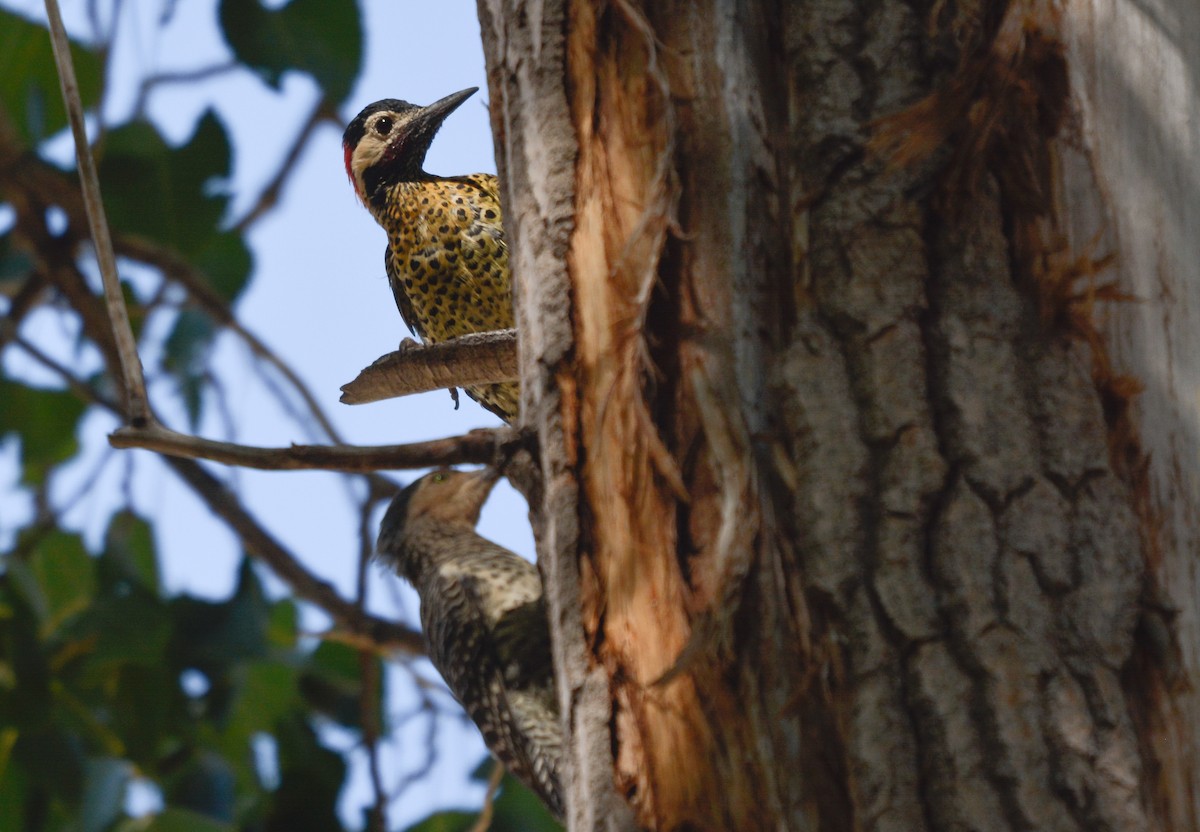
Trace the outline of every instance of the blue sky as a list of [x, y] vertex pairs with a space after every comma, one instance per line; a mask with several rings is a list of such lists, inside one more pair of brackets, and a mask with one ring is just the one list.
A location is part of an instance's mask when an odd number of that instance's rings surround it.
[[[301, 373], [347, 440], [357, 444], [393, 443], [447, 436], [499, 422], [465, 397], [457, 413], [445, 391], [352, 408], [338, 403], [339, 386], [406, 336], [383, 273], [384, 234], [357, 202], [344, 173], [339, 129], [323, 126], [301, 157], [280, 205], [249, 235], [257, 269], [236, 310], [241, 321]], [[428, 171], [453, 174], [495, 170], [486, 108], [486, 84], [474, 2], [462, 0], [434, 3], [363, 0], [367, 39], [366, 68], [342, 115], [347, 120], [368, 102], [389, 96], [424, 104], [468, 86], [482, 89], [447, 121], [427, 158]], [[155, 519], [166, 587], [216, 599], [230, 592], [239, 551], [235, 538], [150, 453], [109, 452], [103, 436], [117, 425], [104, 414], [92, 414], [84, 428], [85, 453], [53, 483], [56, 497], [83, 495], [66, 519], [97, 542], [113, 508], [128, 489], [139, 512]], [[282, 91], [273, 90], [249, 73], [239, 71], [197, 84], [162, 86], [150, 99], [148, 113], [172, 141], [186, 141], [204, 110], [214, 107], [229, 131], [235, 150], [230, 221], [240, 217], [256, 198], [315, 101], [315, 86], [302, 74], [285, 75]], [[356, 524], [344, 480], [326, 473], [237, 471], [234, 479], [247, 507], [312, 570], [351, 595], [357, 554]], [[179, 0], [168, 29], [158, 29], [159, 2], [126, 0], [121, 9], [106, 120], [121, 121], [130, 113], [137, 80], [150, 74], [199, 68], [229, 60], [216, 23], [216, 0]], [[279, 407], [247, 360], [247, 350], [232, 336], [221, 338], [215, 362], [240, 443], [278, 445], [312, 440]], [[483, 791], [462, 778], [485, 753], [476, 735], [453, 720], [443, 720], [436, 775], [392, 808], [392, 828], [423, 816], [435, 805], [477, 805]], [[480, 532], [531, 558], [533, 547], [523, 500], [503, 485], [485, 508]], [[0, 546], [29, 515], [28, 498], [16, 491], [12, 441], [0, 448]], [[71, 364], [81, 361], [61, 317], [49, 309], [29, 317], [22, 334]], [[418, 762], [425, 729], [415, 720], [392, 738], [389, 750], [391, 783]], [[416, 598], [392, 578], [376, 573], [371, 592], [376, 608], [394, 613], [394, 598], [413, 621]], [[357, 826], [365, 780], [359, 764], [342, 808], [346, 820]], [[403, 670], [392, 673], [390, 712], [402, 713], [414, 703]], [[88, 32], [81, 0], [63, 0], [64, 14], [71, 31]], [[173, 427], [186, 429], [182, 414], [167, 407], [169, 389], [161, 386], [150, 394]], [[21, 377], [40, 377], [14, 350], [6, 351], [5, 369]], [[41, 20], [42, 0], [6, 0], [4, 6]], [[223, 438], [223, 419], [206, 410], [200, 434]], [[324, 620], [312, 615], [306, 625], [319, 631]], [[416, 475], [397, 471], [394, 477], [404, 483]], [[349, 743], [351, 739], [330, 734], [331, 741]], [[111, 3], [99, 3], [106, 20]]]

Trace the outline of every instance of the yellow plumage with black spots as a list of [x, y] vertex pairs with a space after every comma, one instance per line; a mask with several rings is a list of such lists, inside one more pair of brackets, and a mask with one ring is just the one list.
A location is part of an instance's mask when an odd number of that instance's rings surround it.
[[[487, 173], [442, 178], [423, 171], [426, 152], [445, 118], [478, 89], [471, 87], [425, 107], [394, 99], [383, 99], [365, 107], [347, 127], [343, 139], [346, 170], [359, 197], [389, 238], [385, 258], [387, 275], [400, 313], [411, 331], [426, 342], [439, 342], [467, 334], [514, 327], [507, 245], [503, 231], [497, 178]], [[518, 413], [519, 391], [515, 382], [466, 388], [468, 395], [510, 423]]]

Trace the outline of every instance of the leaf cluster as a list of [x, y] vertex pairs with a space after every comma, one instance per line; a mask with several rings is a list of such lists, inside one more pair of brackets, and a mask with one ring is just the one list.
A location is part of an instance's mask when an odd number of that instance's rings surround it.
[[[151, 524], [131, 513], [114, 515], [101, 553], [89, 556], [80, 537], [56, 528], [30, 528], [23, 533], [0, 578], [0, 828], [18, 830], [81, 828], [87, 830], [326, 830], [340, 828], [333, 810], [347, 770], [341, 756], [322, 747], [313, 725], [320, 719], [360, 731], [358, 657], [352, 648], [330, 642], [305, 650], [296, 638], [297, 606], [291, 599], [268, 600], [249, 561], [243, 561], [234, 595], [220, 603], [162, 592]], [[134, 779], [155, 785], [165, 807], [148, 821], [126, 816], [126, 791]]]
[[[0, 366], [0, 449], [16, 452], [19, 490], [33, 497], [34, 521], [20, 531], [0, 519], [0, 594], [0, 829], [27, 832], [194, 832], [340, 829], [337, 805], [346, 783], [347, 758], [323, 744], [320, 726], [341, 726], [373, 755], [375, 741], [389, 731], [378, 650], [333, 640], [310, 643], [298, 637], [299, 602], [268, 598], [250, 559], [243, 559], [233, 596], [218, 602], [163, 591], [154, 522], [126, 507], [112, 517], [102, 544], [93, 551], [61, 519], [74, 506], [51, 486], [61, 470], [80, 463], [84, 421], [98, 410], [121, 417], [121, 399], [108, 322], [95, 290], [88, 229], [73, 168], [52, 161], [67, 122], [46, 28], [0, 8], [0, 350], [38, 367], [37, 382], [9, 361]], [[110, 31], [70, 46], [83, 105], [91, 116], [101, 187], [134, 329], [151, 384], [166, 379], [177, 396], [169, 404], [194, 426], [222, 397], [210, 366], [214, 342], [230, 332], [291, 387], [279, 396], [303, 402], [301, 419], [336, 443], [338, 439], [295, 374], [238, 323], [234, 309], [255, 272], [248, 232], [273, 206], [314, 127], [333, 120], [361, 71], [364, 39], [361, 10], [355, 0], [297, 0], [269, 10], [256, 0], [220, 0], [216, 16], [233, 61], [194, 74], [143, 78], [132, 117], [118, 124], [103, 121], [112, 84]], [[146, 113], [146, 99], [171, 85], [200, 84], [217, 74], [241, 71], [278, 90], [287, 73], [302, 72], [319, 86], [319, 102], [255, 205], [240, 219], [231, 218], [231, 177], [237, 149], [219, 112], [202, 113], [184, 142], [173, 142]], [[556, 828], [532, 795], [507, 778], [494, 807], [493, 830]], [[228, 521], [230, 492], [189, 459], [171, 463], [204, 504]], [[41, 347], [24, 326], [37, 313], [54, 317], [73, 342], [66, 362]], [[243, 510], [235, 529], [249, 555], [270, 536]], [[473, 822], [476, 813], [448, 812], [426, 819], [417, 829], [460, 828]], [[162, 807], [131, 816], [130, 789], [140, 784]], [[368, 479], [364, 518], [387, 485]], [[91, 481], [114, 459], [110, 450]], [[164, 24], [176, 6], [166, 3]]]

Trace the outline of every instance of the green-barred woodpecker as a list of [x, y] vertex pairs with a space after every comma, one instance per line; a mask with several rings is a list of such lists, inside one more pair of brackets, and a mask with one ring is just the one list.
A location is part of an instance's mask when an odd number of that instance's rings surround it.
[[420, 617], [431, 661], [480, 730], [488, 748], [512, 774], [532, 789], [558, 818], [563, 818], [564, 803], [560, 776], [563, 744], [550, 650], [550, 636], [540, 577], [535, 566], [511, 551], [480, 536], [475, 529], [483, 504], [499, 476], [490, 469], [470, 473], [442, 468], [415, 481], [395, 497], [382, 522], [377, 547], [381, 561], [414, 585], [420, 598]]
[[[470, 87], [424, 107], [395, 99], [383, 99], [366, 106], [347, 126], [343, 139], [345, 167], [358, 196], [387, 234], [386, 270], [399, 311], [410, 330], [425, 342], [437, 342], [472, 333], [512, 328], [514, 324], [507, 247], [502, 225], [498, 184], [495, 175], [480, 173], [444, 178], [423, 171], [426, 154], [443, 120], [478, 89]], [[519, 405], [519, 390], [516, 382], [468, 387], [467, 394], [509, 423], [515, 419]]]

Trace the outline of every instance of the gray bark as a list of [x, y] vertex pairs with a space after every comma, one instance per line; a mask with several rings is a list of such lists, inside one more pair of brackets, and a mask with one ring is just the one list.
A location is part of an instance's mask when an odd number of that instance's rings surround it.
[[[1087, 271], [1105, 263], [1078, 235], [1065, 247], [1062, 223], [1082, 213], [1105, 217], [1103, 188], [1082, 186], [1077, 121], [1090, 101], [1066, 86], [1061, 41], [1081, 10], [1021, 2], [970, 7], [882, 2], [569, 3], [481, 0], [480, 11], [516, 287], [524, 420], [539, 438], [542, 487], [531, 508], [555, 634], [555, 656], [569, 738], [571, 829], [959, 830], [1193, 828], [1191, 750], [1154, 744], [1177, 729], [1195, 733], [1191, 700], [1165, 670], [1182, 624], [1194, 623], [1194, 584], [1181, 580], [1178, 621], [1158, 590], [1163, 560], [1180, 576], [1197, 533], [1196, 457], [1173, 456], [1197, 441], [1179, 391], [1138, 404], [1166, 407], [1172, 444], [1142, 477], [1146, 434], [1127, 422], [1120, 350], [1107, 347], [1100, 308], [1128, 316], [1132, 334], [1147, 328], [1140, 304], [1089, 305]], [[1196, 350], [1169, 365], [1195, 381]], [[1138, 377], [1155, 372], [1156, 352], [1143, 348]], [[1196, 329], [1164, 336], [1170, 347], [1186, 346]], [[1160, 536], [1153, 521], [1167, 506], [1172, 532]]]
[[1200, 830], [1200, 795], [1197, 754], [1200, 747], [1200, 706], [1194, 681], [1200, 662], [1200, 593], [1195, 565], [1200, 542], [1200, 166], [1200, 5], [1188, 0], [1074, 0], [1066, 6], [1062, 28], [1073, 73], [1073, 99], [1078, 112], [1078, 135], [1064, 164], [1063, 206], [1069, 232], [1076, 248], [1101, 245], [1118, 254], [1114, 270], [1119, 286], [1138, 300], [1108, 309], [1104, 331], [1116, 368], [1138, 380], [1144, 390], [1133, 400], [1132, 415], [1147, 462], [1140, 496], [1153, 516], [1146, 613], [1140, 631], [1139, 661], [1131, 670], [1132, 684], [1141, 691], [1138, 715], [1143, 752], [1152, 760], [1145, 785], [1164, 829]]

